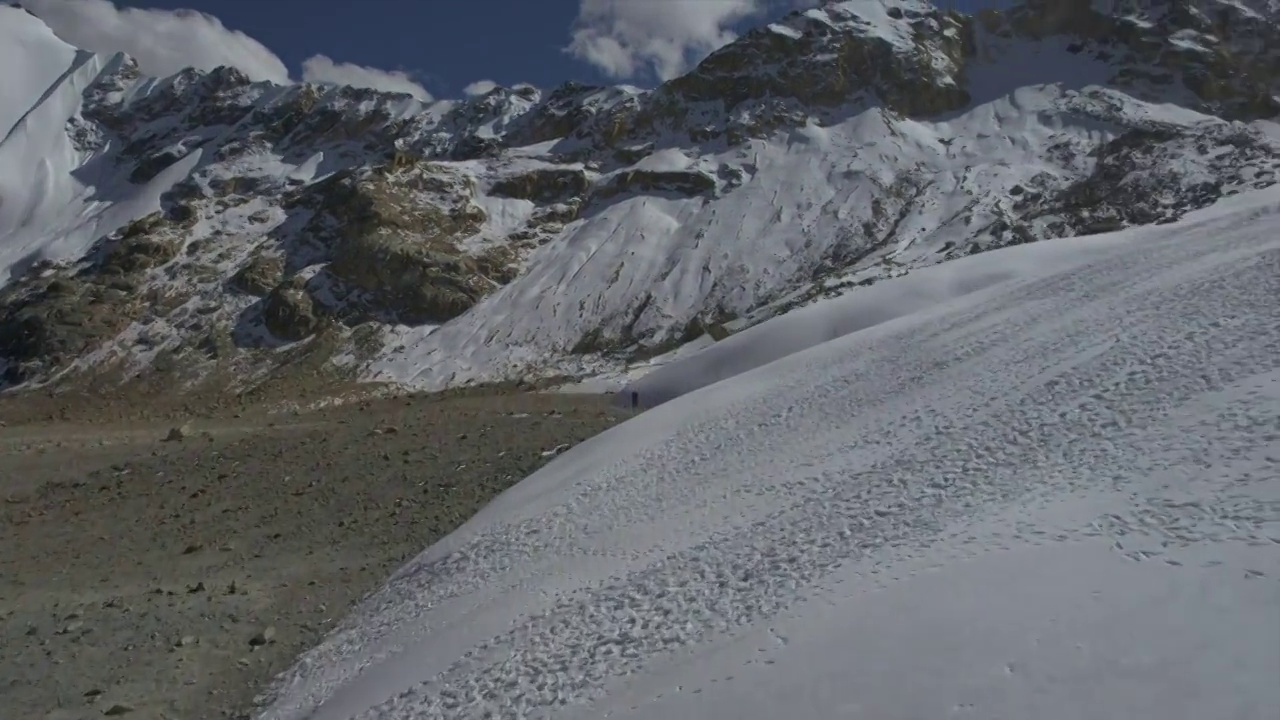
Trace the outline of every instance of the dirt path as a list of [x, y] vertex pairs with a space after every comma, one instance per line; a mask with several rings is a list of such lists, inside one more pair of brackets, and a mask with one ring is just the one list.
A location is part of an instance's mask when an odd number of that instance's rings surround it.
[[550, 450], [592, 436], [621, 419], [603, 398], [593, 396], [512, 394], [479, 397], [382, 400], [300, 414], [252, 413], [190, 423], [184, 440], [164, 441], [173, 421], [123, 420], [106, 425], [68, 422], [12, 422], [0, 428], [0, 648], [0, 718], [88, 719], [116, 713], [131, 720], [248, 717], [253, 695], [395, 568], [471, 515], [489, 499], [551, 458]]

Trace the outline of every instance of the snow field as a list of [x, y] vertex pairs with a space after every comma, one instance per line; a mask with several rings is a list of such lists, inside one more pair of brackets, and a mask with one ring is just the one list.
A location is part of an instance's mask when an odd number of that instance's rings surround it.
[[[1280, 238], [1273, 233], [1280, 193], [1265, 190], [1141, 237], [1117, 238], [1115, 251], [1024, 282], [1012, 282], [836, 339], [670, 401], [556, 459], [407, 566], [285, 677], [264, 718], [724, 717], [830, 716], [860, 708], [877, 716], [1086, 717], [1103, 706], [1118, 717], [1251, 717], [1280, 700], [1272, 679], [1280, 668], [1279, 585], [1280, 479]], [[903, 679], [913, 670], [929, 674], [929, 685]]]

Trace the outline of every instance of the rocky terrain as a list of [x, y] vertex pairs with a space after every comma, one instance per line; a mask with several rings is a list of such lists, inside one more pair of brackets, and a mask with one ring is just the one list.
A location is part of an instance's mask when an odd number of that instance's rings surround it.
[[[1014, 243], [1170, 220], [1225, 195], [1274, 183], [1280, 166], [1279, 5], [1273, 0], [1174, 0], [1162, 3], [1024, 2], [1009, 10], [966, 15], [916, 0], [841, 2], [791, 14], [747, 33], [684, 75], [650, 90], [627, 87], [498, 88], [480, 98], [424, 104], [406, 96], [340, 87], [255, 83], [233, 68], [146, 79], [130, 58], [67, 53], [69, 66], [0, 144], [0, 174], [29, 178], [31, 157], [60, 157], [44, 190], [14, 183], [0, 188], [0, 279], [0, 365], [7, 387], [158, 376], [169, 386], [247, 389], [281, 373], [338, 381], [378, 379], [424, 388], [615, 371], [706, 334], [720, 337], [820, 295], [841, 292], [925, 265]], [[6, 25], [40, 22], [7, 6]], [[5, 206], [27, 208], [23, 218], [5, 216]]]
[[141, 413], [131, 405], [77, 409], [46, 399], [0, 404], [0, 644], [0, 717], [75, 720], [117, 715], [142, 720], [248, 717], [254, 695], [398, 566], [462, 522], [489, 499], [571, 445], [612, 425], [619, 417], [600, 396], [488, 394], [370, 400], [312, 412], [266, 412], [264, 407], [242, 406], [199, 418], [168, 411]]

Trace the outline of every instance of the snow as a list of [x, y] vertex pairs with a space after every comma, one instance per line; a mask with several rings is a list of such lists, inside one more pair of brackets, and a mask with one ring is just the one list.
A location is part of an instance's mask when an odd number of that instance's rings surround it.
[[71, 64], [76, 55], [76, 49], [63, 42], [38, 18], [19, 8], [0, 5], [0, 66], [3, 70], [3, 80], [0, 84], [0, 138], [5, 137], [26, 111], [35, 105], [44, 93]]
[[[888, 259], [910, 268], [937, 263], [942, 248], [971, 242], [976, 229], [1011, 214], [1013, 186], [1045, 190], [1062, 187], [1091, 171], [1090, 150], [1115, 136], [1123, 127], [1097, 118], [1118, 113], [1136, 122], [1194, 126], [1221, 121], [1192, 111], [1103, 92], [1093, 82], [1106, 79], [1102, 65], [1048, 44], [1033, 52], [1010, 41], [1001, 51], [1025, 60], [1050, 84], [1028, 85], [1035, 72], [1002, 81], [996, 68], [974, 69], [971, 80], [979, 101], [967, 110], [930, 121], [892, 118], [875, 107], [823, 125], [815, 122], [768, 139], [701, 155], [696, 167], [718, 177], [739, 176], [740, 185], [701, 197], [630, 193], [585, 209], [582, 218], [529, 256], [524, 274], [445, 327], [397, 332], [363, 377], [432, 391], [459, 382], [501, 380], [532, 372], [596, 373], [613, 368], [589, 365], [577, 369], [569, 351], [591, 332], [613, 338], [626, 332], [655, 344], [676, 339], [673, 330], [710, 311], [733, 319], [781, 299], [819, 271], [833, 252], [853, 253], [867, 246], [863, 266]], [[693, 160], [675, 148], [655, 153], [642, 164], [648, 169], [693, 170]], [[900, 212], [902, 218], [891, 227], [882, 219]], [[882, 209], [887, 195], [898, 199]]]
[[[1034, 258], [1000, 261], [987, 282], [923, 299], [904, 313], [680, 396], [562, 454], [406, 565], [281, 679], [262, 720], [514, 717], [596, 718], [957, 717], [994, 718], [1264, 718], [1280, 703], [1280, 552], [1280, 312], [1279, 188], [1240, 195], [1170, 226], [1034, 246], [1048, 265], [1027, 275]], [[813, 315], [862, 312], [852, 303], [828, 305]]]
[[946, 304], [966, 296], [1008, 284], [1035, 282], [1040, 278], [1062, 272], [1073, 265], [1123, 253], [1128, 245], [1160, 231], [1150, 227], [1142, 227], [1114, 234], [1063, 239], [1010, 247], [933, 266], [776, 317], [721, 341], [684, 360], [670, 363], [640, 378], [625, 389], [638, 391], [644, 406], [652, 406], [833, 339]]
[[776, 34], [795, 40], [802, 39], [803, 35], [800, 31], [790, 27], [776, 23], [771, 23], [766, 26], [768, 30]]
[[680, 148], [667, 148], [650, 154], [628, 169], [618, 172], [626, 172], [632, 170], [638, 170], [656, 172], [678, 172], [690, 169], [694, 164], [694, 159], [690, 158]]
[[0, 119], [5, 130], [0, 140], [0, 264], [0, 286], [19, 275], [37, 261], [55, 262], [79, 259], [100, 238], [132, 220], [160, 209], [160, 196], [189, 174], [202, 155], [197, 149], [142, 186], [130, 186], [121, 170], [108, 170], [106, 155], [115, 151], [110, 145], [97, 151], [77, 146], [66, 130], [69, 121], [79, 117], [85, 89], [101, 76], [115, 74], [127, 60], [121, 53], [107, 57], [73, 49], [56, 38], [42, 22], [20, 9], [0, 6], [0, 67], [4, 68], [4, 82], [0, 84]]

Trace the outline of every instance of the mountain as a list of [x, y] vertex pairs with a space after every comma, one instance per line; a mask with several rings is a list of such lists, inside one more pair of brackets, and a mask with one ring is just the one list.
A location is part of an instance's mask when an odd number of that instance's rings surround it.
[[[861, 325], [869, 304], [891, 315], [899, 297], [880, 288], [947, 285], [986, 288], [844, 335], [685, 395], [670, 380], [713, 381], [702, 358], [678, 362], [657, 392], [673, 399], [575, 447], [499, 496], [468, 522], [408, 562], [281, 676], [264, 700], [259, 720], [378, 720], [553, 717], [558, 719], [781, 718], [1263, 718], [1280, 702], [1280, 626], [1276, 622], [1280, 501], [1280, 313], [1280, 187], [1241, 194], [1168, 225], [1009, 247], [884, 281], [870, 304], [851, 295], [806, 307], [806, 323], [831, 329]], [[738, 356], [798, 350], [792, 318], [779, 316], [733, 338]]]
[[778, 18], [712, 54], [689, 73], [650, 90], [627, 87], [498, 88], [480, 98], [424, 104], [408, 96], [342, 87], [256, 83], [230, 67], [149, 79], [127, 55], [98, 56], [69, 47], [26, 11], [0, 6], [0, 134], [0, 371], [8, 388], [159, 378], [165, 386], [246, 388], [299, 374], [393, 382], [428, 390], [475, 383], [609, 376], [664, 361], [680, 348], [705, 346], [780, 313], [934, 264], [1011, 245], [1174, 220], [1225, 197], [1276, 183], [1280, 160], [1280, 3], [1276, 0], [1175, 0], [1102, 9], [1101, 2], [1029, 0], [1011, 9], [967, 15], [938, 9], [923, 0], [841, 1]]

